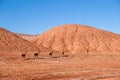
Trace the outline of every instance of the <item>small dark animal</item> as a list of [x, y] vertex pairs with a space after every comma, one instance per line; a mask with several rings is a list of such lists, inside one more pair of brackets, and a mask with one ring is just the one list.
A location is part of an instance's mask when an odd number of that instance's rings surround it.
[[87, 52], [89, 52], [89, 49], [87, 49]]
[[64, 55], [64, 52], [62, 50], [61, 54]]
[[62, 57], [68, 57], [68, 56], [67, 54], [66, 56], [64, 51], [61, 51]]
[[21, 54], [21, 57], [25, 59], [26, 55], [27, 54]]
[[53, 55], [53, 51], [52, 50], [49, 54], [51, 57]]
[[[34, 57], [37, 58], [38, 58], [38, 56], [40, 52], [40, 50], [37, 51], [39, 52], [34, 53]], [[38, 47], [38, 49], [39, 49], [39, 48]]]
[[38, 58], [38, 53], [34, 53], [35, 58]]

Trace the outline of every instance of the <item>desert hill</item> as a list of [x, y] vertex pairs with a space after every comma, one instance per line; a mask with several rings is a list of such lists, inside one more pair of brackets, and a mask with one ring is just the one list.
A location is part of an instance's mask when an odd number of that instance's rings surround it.
[[[14, 33], [11, 32], [2, 28], [0, 28], [0, 80], [120, 80], [120, 35], [118, 34], [114, 34], [114, 33], [98, 29], [88, 26], [81, 25], [77, 25], [71, 24], [73, 25], [64, 25], [52, 28], [42, 34], [39, 35], [34, 37], [34, 38], [29, 35], [25, 35], [21, 34], [21, 35]], [[39, 47], [41, 51], [38, 57], [39, 58], [35, 58], [34, 54], [37, 50], [33, 51], [35, 48], [35, 46]], [[30, 51], [27, 53], [25, 58], [21, 57], [22, 52], [24, 53], [25, 49], [26, 50]], [[57, 51], [62, 51], [60, 50], [69, 51], [62, 55]], [[52, 50], [53, 49], [53, 55], [50, 55], [48, 52]], [[111, 51], [109, 52], [104, 52], [106, 51]], [[76, 53], [77, 54], [72, 54], [72, 53]], [[31, 40], [31, 42], [29, 41], [27, 40]], [[23, 38], [21, 37], [24, 36]]]
[[56, 27], [53, 28], [48, 30], [42, 34], [41, 34], [32, 40], [34, 43], [42, 45], [48, 48], [51, 48], [58, 51], [65, 50], [63, 51], [78, 52], [83, 52], [81, 51], [85, 52], [100, 51], [120, 51], [120, 36], [117, 34], [110, 32], [94, 28], [89, 26], [81, 25], [71, 24], [67, 24], [69, 25], [64, 25]]
[[17, 35], [11, 32], [0, 27], [0, 51], [9, 51], [7, 52], [12, 51], [21, 51], [25, 52], [24, 51], [36, 50], [38, 49], [34, 46], [36, 45], [32, 45], [34, 44], [26, 40], [21, 37], [20, 37]]

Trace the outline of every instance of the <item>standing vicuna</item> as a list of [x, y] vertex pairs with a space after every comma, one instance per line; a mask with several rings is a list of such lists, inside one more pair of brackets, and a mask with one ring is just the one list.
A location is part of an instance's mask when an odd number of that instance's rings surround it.
[[65, 55], [65, 53], [63, 49], [60, 53], [62, 54], [62, 57], [68, 57], [68, 55]]
[[52, 58], [53, 52], [53, 51], [52, 49], [49, 53], [49, 54]]
[[34, 57], [37, 58], [38, 58], [38, 56], [40, 52], [40, 51], [39, 49], [37, 53], [34, 53]]
[[26, 56], [26, 54], [21, 54], [21, 56], [24, 60]]
[[64, 51], [61, 51], [62, 56], [64, 56]]
[[21, 54], [21, 56], [24, 60], [26, 57], [27, 51], [24, 52], [26, 53]]

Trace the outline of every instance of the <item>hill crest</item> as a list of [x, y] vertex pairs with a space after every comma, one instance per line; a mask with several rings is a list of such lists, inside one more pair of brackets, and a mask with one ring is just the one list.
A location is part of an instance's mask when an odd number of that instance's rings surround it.
[[120, 51], [120, 38], [117, 34], [103, 30], [102, 30], [88, 26], [83, 25], [67, 24], [69, 25], [64, 25], [55, 27], [48, 30], [42, 34], [41, 34], [32, 40], [34, 43], [43, 45], [44, 46], [48, 48], [51, 48], [55, 50], [61, 51], [61, 50], [73, 52], [82, 52], [82, 51], [86, 52], [89, 51], [87, 52], [96, 51]]

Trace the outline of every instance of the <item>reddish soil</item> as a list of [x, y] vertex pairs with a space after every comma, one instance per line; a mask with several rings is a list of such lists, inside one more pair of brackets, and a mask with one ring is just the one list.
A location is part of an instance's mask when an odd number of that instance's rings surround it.
[[[28, 35], [17, 35], [9, 31], [2, 28], [0, 28], [0, 80], [120, 80], [120, 35], [110, 32], [102, 30], [101, 30], [87, 26], [81, 25], [77, 25], [71, 24], [73, 25], [65, 25], [56, 27], [49, 30], [44, 33], [37, 36], [32, 37]], [[38, 56], [38, 58], [35, 58], [34, 53], [38, 51], [38, 47], [41, 50]], [[26, 57], [25, 58], [21, 57], [21, 54], [26, 52], [27, 51]], [[50, 51], [53, 51], [53, 55], [51, 57], [49, 54]], [[64, 51], [65, 53], [66, 54], [61, 55], [60, 51]]]
[[49, 56], [45, 56], [41, 54], [43, 53], [40, 54], [38, 59], [36, 59], [33, 57], [27, 57], [25, 60], [20, 57], [21, 56], [13, 57], [6, 57], [8, 58], [1, 57], [0, 60], [0, 80], [120, 80], [120, 59], [120, 53], [115, 52], [113, 53], [107, 52], [105, 53], [78, 53], [81, 55], [69, 55], [66, 57], [62, 57], [62, 55], [53, 55], [53, 58], [48, 55]]

